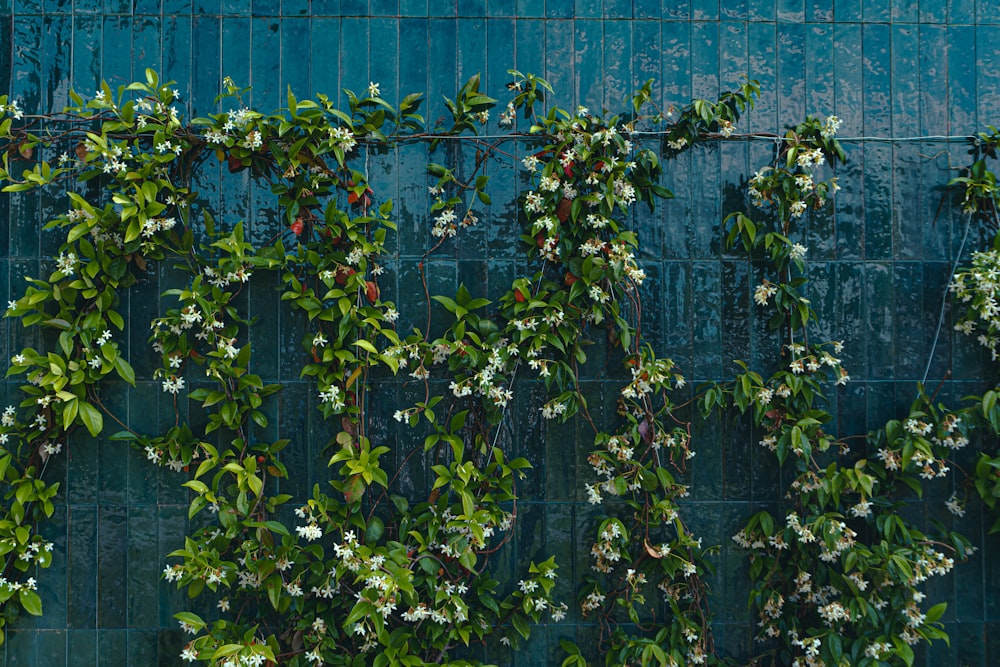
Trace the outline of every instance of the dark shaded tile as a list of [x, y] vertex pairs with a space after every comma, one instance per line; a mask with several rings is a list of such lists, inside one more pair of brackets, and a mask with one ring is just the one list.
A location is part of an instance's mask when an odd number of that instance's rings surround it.
[[[73, 594], [67, 598], [67, 628], [97, 628], [98, 581], [97, 560], [99, 545], [99, 537], [97, 521], [97, 509], [93, 507], [70, 507], [69, 512], [67, 558], [67, 573], [68, 588]], [[74, 643], [76, 635], [71, 630], [69, 640], [71, 648]]]

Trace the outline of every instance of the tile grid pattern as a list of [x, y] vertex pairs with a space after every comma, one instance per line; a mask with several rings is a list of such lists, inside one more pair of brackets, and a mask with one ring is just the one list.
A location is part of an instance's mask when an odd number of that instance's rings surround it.
[[[967, 0], [776, 0], [771, 2], [635, 0], [268, 0], [0, 0], [0, 90], [9, 91], [28, 109], [60, 110], [70, 88], [92, 91], [102, 77], [119, 86], [153, 67], [175, 79], [193, 114], [209, 112], [223, 74], [253, 86], [252, 103], [260, 109], [278, 108], [289, 85], [301, 97], [380, 82], [384, 96], [426, 90], [431, 122], [444, 110], [439, 100], [474, 72], [482, 72], [485, 89], [502, 99], [509, 67], [542, 74], [554, 84], [559, 104], [615, 108], [635, 85], [651, 77], [663, 107], [733, 87], [744, 74], [761, 81], [765, 95], [741, 128], [770, 133], [811, 113], [837, 113], [845, 136], [967, 135], [993, 122], [1000, 103], [1000, 9], [995, 2]], [[965, 228], [961, 216], [938, 212], [941, 187], [965, 159], [965, 146], [942, 140], [898, 142], [850, 141], [834, 215], [813, 217], [806, 232], [814, 303], [829, 336], [844, 339], [853, 382], [831, 405], [841, 432], [862, 432], [908, 404], [925, 367], [942, 295]], [[175, 665], [181, 639], [171, 616], [186, 600], [156, 578], [186, 523], [186, 501], [174, 478], [114, 443], [78, 438], [50, 472], [65, 491], [48, 531], [56, 543], [57, 560], [39, 578], [47, 614], [17, 622], [0, 654], [7, 665]], [[769, 143], [756, 141], [706, 146], [671, 164], [664, 180], [677, 198], [633, 220], [642, 241], [650, 335], [695, 381], [727, 376], [733, 358], [767, 359], [775, 348], [744, 287], [760, 279], [760, 269], [721, 251], [718, 222], [734, 205], [734, 187], [773, 156]], [[591, 510], [580, 494], [588, 475], [586, 433], [578, 426], [541, 424], [531, 406], [541, 390], [525, 380], [505, 428], [506, 443], [533, 462], [514, 549], [496, 567], [512, 574], [529, 559], [555, 552], [569, 580], [587, 572]], [[715, 604], [721, 641], [734, 656], [750, 651], [742, 554], [730, 547], [729, 535], [748, 512], [779, 497], [781, 485], [744, 426], [719, 423], [701, 427], [689, 513], [708, 543], [721, 544]], [[297, 380], [304, 321], [273, 310], [273, 283], [253, 288], [248, 306], [262, 321], [250, 334], [253, 342], [279, 341], [277, 355], [259, 359], [261, 374], [288, 383], [274, 412], [283, 435], [303, 444], [288, 463], [302, 475], [287, 492], [305, 492], [324, 471], [318, 458], [325, 432], [308, 385]], [[953, 577], [935, 583], [930, 593], [953, 601], [947, 614], [953, 649], [936, 644], [920, 658], [928, 665], [989, 665], [999, 652], [998, 568], [987, 566], [1000, 542], [982, 536], [983, 549]], [[376, 191], [395, 194], [400, 229], [386, 295], [399, 301], [404, 321], [421, 321], [415, 263], [428, 245], [426, 149], [405, 147], [367, 163]], [[491, 212], [429, 267], [432, 291], [451, 292], [460, 281], [497, 295], [524, 266], [510, 240], [514, 218], [508, 205]], [[0, 195], [0, 294], [15, 292], [58, 250], [58, 238], [38, 228], [65, 204], [55, 196]], [[268, 239], [277, 221], [267, 191], [220, 171], [197, 186], [228, 223], [247, 219], [253, 240]], [[944, 330], [931, 367], [930, 379], [954, 369], [940, 396], [953, 400], [973, 391], [988, 374], [983, 357]], [[128, 297], [128, 331], [123, 335], [140, 375], [151, 370], [144, 337], [160, 291], [180, 279], [165, 265]], [[557, 664], [559, 637], [586, 642], [594, 631], [573, 612], [568, 623], [539, 629], [526, 654], [490, 657], [501, 663]], [[171, 407], [153, 383], [131, 390], [110, 388], [107, 403], [132, 417], [171, 419]], [[591, 403], [607, 411], [618, 382], [604, 378], [601, 357], [590, 363], [586, 387]], [[492, 164], [495, 202], [509, 201], [526, 182], [511, 164]], [[0, 359], [32, 341], [20, 328], [0, 320]], [[378, 389], [390, 405], [410, 399], [411, 386], [389, 383]], [[390, 440], [397, 434], [390, 410], [374, 419], [375, 432]], [[404, 489], [422, 489], [426, 471], [413, 464], [402, 477]], [[983, 518], [973, 513], [956, 525], [973, 536], [983, 533]], [[927, 518], [951, 521], [938, 502], [924, 509]], [[448, 158], [469, 165], [471, 156], [455, 148]], [[0, 392], [14, 401], [16, 385], [4, 383]], [[567, 467], [566, 442], [577, 443]], [[969, 247], [985, 243], [977, 230]]]

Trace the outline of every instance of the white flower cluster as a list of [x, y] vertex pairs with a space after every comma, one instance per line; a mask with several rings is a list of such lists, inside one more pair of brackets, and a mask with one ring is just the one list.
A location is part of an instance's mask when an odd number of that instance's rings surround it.
[[21, 120], [23, 117], [23, 110], [19, 106], [18, 101], [14, 100], [5, 105], [0, 105], [0, 112], [9, 113], [16, 120]]
[[351, 152], [355, 147], [357, 143], [355, 136], [351, 129], [344, 127], [331, 127], [329, 130], [330, 141], [342, 150], [345, 154]]
[[431, 232], [432, 236], [439, 238], [454, 237], [458, 232], [457, 216], [453, 208], [446, 208], [439, 213], [435, 219]]
[[821, 131], [821, 136], [826, 139], [830, 139], [834, 137], [838, 131], [842, 121], [836, 115], [831, 115], [825, 120], [823, 128]]
[[595, 571], [606, 573], [611, 571], [622, 556], [621, 547], [624, 540], [621, 525], [616, 521], [612, 520], [607, 522], [600, 534], [598, 540], [592, 546], [591, 554], [595, 561], [592, 567]]
[[33, 577], [29, 577], [25, 582], [14, 582], [8, 581], [6, 577], [0, 576], [0, 587], [6, 588], [9, 592], [15, 592], [23, 590], [28, 590], [33, 591], [37, 590], [37, 582]]
[[754, 293], [754, 300], [758, 305], [763, 306], [768, 305], [770, 299], [778, 293], [778, 286], [765, 279], [762, 283], [755, 288]]
[[825, 159], [821, 149], [817, 148], [811, 149], [803, 149], [799, 151], [796, 157], [796, 162], [800, 167], [807, 168], [823, 165]]
[[993, 361], [998, 358], [997, 346], [1000, 339], [1000, 264], [1000, 252], [993, 250], [973, 253], [972, 267], [955, 275], [950, 287], [951, 292], [964, 303], [969, 304], [969, 309], [954, 326], [955, 330], [970, 336], [979, 331], [977, 339], [980, 344], [990, 350]]
[[336, 412], [342, 411], [345, 407], [341, 389], [335, 385], [330, 385], [328, 388], [319, 390], [319, 397], [322, 403], [327, 404]]
[[69, 252], [71, 253], [65, 254], [61, 253], [56, 262], [57, 271], [58, 270], [66, 276], [72, 276], [79, 261], [75, 253]]
[[153, 237], [156, 232], [171, 230], [176, 224], [176, 220], [172, 217], [167, 218], [148, 218], [143, 225], [142, 234], [143, 238], [149, 239]]

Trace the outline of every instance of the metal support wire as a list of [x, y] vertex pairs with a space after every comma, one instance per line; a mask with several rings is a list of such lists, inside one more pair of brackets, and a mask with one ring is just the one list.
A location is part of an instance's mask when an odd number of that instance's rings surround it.
[[945, 312], [948, 300], [948, 293], [962, 256], [971, 229], [971, 225], [973, 214], [968, 212], [965, 231], [957, 253], [942, 297], [938, 323], [934, 339], [929, 353], [926, 367], [920, 384], [925, 384], [927, 380], [939, 339], [945, 316]]

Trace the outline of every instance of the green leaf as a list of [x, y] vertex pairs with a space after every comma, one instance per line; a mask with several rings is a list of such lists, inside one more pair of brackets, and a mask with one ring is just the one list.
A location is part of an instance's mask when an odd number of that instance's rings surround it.
[[63, 408], [63, 430], [68, 430], [77, 416], [79, 407], [79, 402], [75, 397], [66, 403]]
[[524, 616], [520, 614], [514, 614], [511, 618], [513, 626], [524, 639], [528, 639], [530, 634], [530, 628]]
[[29, 614], [36, 616], [42, 616], [42, 607], [41, 600], [35, 592], [29, 589], [22, 588], [19, 592], [19, 599], [22, 606]]
[[930, 608], [926, 613], [926, 623], [932, 623], [938, 621], [943, 615], [947, 607], [947, 602], [942, 602]]
[[99, 410], [89, 403], [85, 401], [78, 401], [79, 405], [79, 414], [84, 424], [87, 428], [91, 435], [96, 437], [103, 430], [103, 417]]
[[130, 364], [120, 355], [116, 355], [113, 362], [118, 375], [130, 385], [135, 386], [136, 380], [134, 371]]

